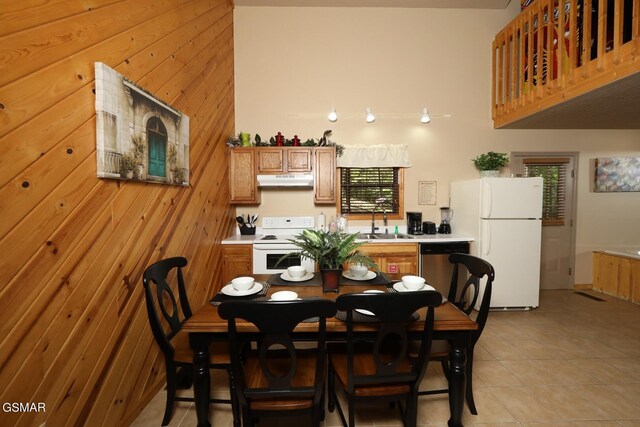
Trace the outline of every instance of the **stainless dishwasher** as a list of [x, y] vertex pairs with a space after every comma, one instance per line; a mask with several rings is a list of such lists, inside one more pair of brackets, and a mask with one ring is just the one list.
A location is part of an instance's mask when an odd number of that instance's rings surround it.
[[[426, 282], [431, 285], [444, 296], [450, 299], [449, 292], [453, 267], [448, 260], [449, 255], [455, 253], [463, 253], [468, 254], [470, 249], [469, 242], [448, 242], [446, 243], [420, 243], [420, 252], [419, 271], [420, 276], [425, 278]], [[458, 279], [457, 294], [455, 300], [457, 301], [463, 286], [467, 278], [463, 270], [459, 275]]]

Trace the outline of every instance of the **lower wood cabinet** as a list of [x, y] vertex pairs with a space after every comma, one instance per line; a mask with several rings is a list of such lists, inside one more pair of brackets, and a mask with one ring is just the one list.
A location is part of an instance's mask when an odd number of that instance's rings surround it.
[[223, 283], [227, 283], [232, 279], [236, 277], [243, 276], [252, 275], [253, 271], [252, 250], [252, 245], [248, 244], [228, 245], [222, 245], [223, 259]]
[[620, 256], [601, 252], [593, 252], [593, 289], [626, 300], [634, 302], [640, 302], [640, 260], [629, 257]]
[[373, 244], [369, 243], [360, 247], [361, 251], [369, 255], [378, 265], [382, 273], [402, 273], [416, 275], [418, 274], [418, 260], [419, 252], [417, 243], [379, 244]]

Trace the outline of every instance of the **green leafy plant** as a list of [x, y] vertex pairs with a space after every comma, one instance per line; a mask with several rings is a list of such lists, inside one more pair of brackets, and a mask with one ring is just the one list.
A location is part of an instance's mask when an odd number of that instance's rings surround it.
[[132, 172], [137, 165], [136, 161], [133, 155], [126, 152], [120, 159], [120, 164], [119, 171], [122, 177], [126, 177], [127, 174]]
[[170, 144], [168, 154], [168, 161], [172, 169], [176, 166], [177, 162], [177, 150], [175, 146]]
[[295, 235], [293, 239], [288, 240], [302, 250], [298, 253], [294, 253], [286, 254], [278, 260], [278, 263], [292, 255], [300, 255], [315, 261], [320, 269], [340, 269], [345, 263], [360, 264], [378, 270], [377, 264], [367, 255], [357, 249], [365, 242], [356, 242], [357, 237], [357, 233], [351, 234], [340, 232], [328, 232], [321, 230], [304, 230], [301, 234]]
[[472, 160], [477, 168], [482, 171], [491, 170], [498, 170], [505, 166], [509, 163], [509, 159], [506, 153], [498, 153], [491, 151], [484, 154], [479, 155]]
[[180, 184], [182, 183], [184, 178], [184, 174], [182, 168], [180, 168], [176, 166], [177, 167], [172, 168], [171, 170], [173, 174], [173, 177], [174, 183]]
[[133, 146], [133, 149], [131, 150], [137, 166], [143, 166], [143, 160], [144, 156], [145, 148], [144, 142], [140, 136], [132, 136], [131, 138]]

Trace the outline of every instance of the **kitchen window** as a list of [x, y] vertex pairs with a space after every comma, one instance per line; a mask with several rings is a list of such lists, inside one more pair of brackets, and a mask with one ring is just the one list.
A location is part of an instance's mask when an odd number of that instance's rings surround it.
[[403, 168], [395, 167], [365, 168], [348, 168], [342, 167], [340, 171], [340, 180], [339, 185], [340, 203], [339, 210], [340, 214], [347, 214], [350, 218], [361, 219], [369, 219], [374, 211], [381, 214], [385, 212], [389, 219], [402, 219], [404, 209], [402, 196], [403, 192]]

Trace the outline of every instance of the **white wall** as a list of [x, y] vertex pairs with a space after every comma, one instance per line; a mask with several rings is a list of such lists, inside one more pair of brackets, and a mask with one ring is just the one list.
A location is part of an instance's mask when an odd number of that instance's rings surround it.
[[[493, 130], [490, 108], [491, 41], [494, 35], [518, 13], [519, 2], [513, 2], [506, 10], [366, 8], [295, 8], [235, 7], [235, 53], [236, 131], [259, 133], [264, 140], [280, 131], [289, 139], [296, 133], [302, 140], [320, 137], [325, 129], [333, 129], [332, 140], [340, 144], [406, 144], [409, 148], [413, 165], [406, 173], [405, 210], [423, 211], [423, 219], [439, 222], [438, 206], [447, 206], [449, 183], [454, 180], [474, 178], [479, 176], [470, 159], [485, 151], [579, 151], [576, 264], [576, 284], [591, 283], [591, 251], [613, 246], [640, 246], [640, 230], [637, 219], [640, 215], [640, 194], [596, 194], [591, 191], [593, 157], [640, 156], [640, 131], [548, 130]], [[239, 214], [259, 211], [261, 215], [335, 214], [335, 208], [314, 207], [310, 191], [263, 191], [262, 204], [257, 208], [238, 207]], [[418, 181], [437, 181], [437, 204], [433, 206], [418, 205], [417, 194]], [[372, 124], [365, 124], [364, 111], [367, 106], [379, 114], [415, 114], [415, 117], [380, 117]], [[427, 127], [417, 121], [424, 105], [434, 114], [451, 114], [451, 118], [434, 118]], [[343, 117], [333, 124], [325, 118], [333, 106], [341, 114], [359, 117]]]

